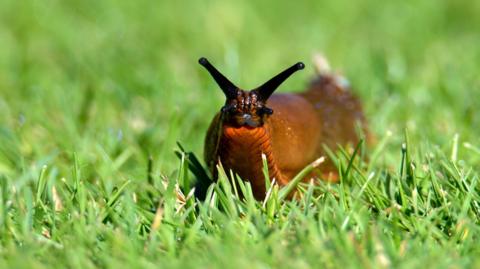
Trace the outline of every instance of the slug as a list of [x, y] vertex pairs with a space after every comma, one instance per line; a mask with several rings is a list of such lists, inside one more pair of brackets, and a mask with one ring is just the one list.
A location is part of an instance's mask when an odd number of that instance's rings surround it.
[[[204, 158], [208, 168], [216, 180], [217, 174], [216, 165], [221, 162], [227, 174], [231, 170], [245, 180], [250, 182], [254, 196], [258, 200], [264, 199], [266, 194], [265, 180], [263, 172], [262, 152], [267, 159], [270, 179], [275, 179], [280, 186], [284, 186], [303, 168], [321, 156], [326, 156], [325, 146], [334, 151], [340, 146], [359, 144], [358, 123], [365, 134], [366, 132], [366, 123], [360, 102], [352, 93], [344, 78], [323, 70], [326, 62], [321, 64], [322, 58], [317, 59], [318, 74], [311, 82], [306, 91], [299, 93], [273, 93], [288, 78], [297, 71], [304, 69], [305, 65], [301, 62], [294, 64], [255, 89], [244, 90], [236, 86], [214, 67], [207, 59], [202, 57], [198, 61], [210, 74], [226, 96], [225, 104], [212, 120], [205, 138]], [[326, 162], [313, 172], [312, 176], [335, 182], [338, 178], [337, 169], [328, 157]]]

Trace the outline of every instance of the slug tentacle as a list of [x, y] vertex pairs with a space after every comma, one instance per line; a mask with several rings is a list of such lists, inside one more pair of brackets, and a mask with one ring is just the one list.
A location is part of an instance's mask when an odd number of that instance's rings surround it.
[[301, 62], [298, 62], [277, 75], [257, 88], [252, 91], [256, 91], [258, 96], [260, 100], [266, 102], [268, 99], [279, 86], [289, 77], [294, 73], [297, 71], [304, 69], [305, 65]]
[[238, 87], [236, 86], [222, 74], [212, 65], [210, 63], [206, 58], [203, 57], [199, 59], [199, 63], [203, 66], [204, 66], [214, 79], [222, 90], [227, 98], [230, 99], [236, 98], [238, 90]]

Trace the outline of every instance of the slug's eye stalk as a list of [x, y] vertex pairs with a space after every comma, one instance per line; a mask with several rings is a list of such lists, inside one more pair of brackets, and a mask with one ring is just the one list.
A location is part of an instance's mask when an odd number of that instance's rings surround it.
[[221, 108], [221, 112], [226, 113], [228, 112], [231, 113], [235, 112], [236, 108], [237, 108], [236, 105], [232, 104], [228, 104], [226, 105]]
[[270, 108], [264, 106], [262, 107], [258, 110], [258, 114], [261, 115], [271, 115], [273, 114], [273, 110]]
[[202, 57], [199, 59], [199, 63], [203, 66], [204, 66], [214, 79], [222, 90], [227, 98], [228, 99], [234, 99], [237, 97], [238, 87], [236, 86], [230, 81], [222, 74], [212, 65], [210, 63], [206, 58]]
[[300, 70], [304, 69], [305, 65], [301, 62], [298, 62], [277, 75], [259, 87], [255, 89], [260, 100], [264, 102], [268, 101], [267, 100], [280, 85], [290, 76], [297, 71]]

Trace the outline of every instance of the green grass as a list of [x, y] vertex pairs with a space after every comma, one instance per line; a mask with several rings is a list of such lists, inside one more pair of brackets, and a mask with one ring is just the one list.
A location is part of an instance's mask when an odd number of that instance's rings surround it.
[[[424, 267], [439, 268], [480, 267], [480, 187], [479, 183], [480, 153], [480, 79], [480, 6], [478, 1], [405, 1], [341, 0], [292, 2], [266, 1], [89, 1], [25, 1], [5, 0], [0, 2], [0, 268], [94, 268], [153, 268], [172, 267], [263, 268]], [[342, 179], [339, 184], [320, 183], [315, 186], [300, 186], [302, 199], [284, 202], [282, 191], [273, 187], [268, 200], [257, 202], [248, 195], [242, 201], [223, 176], [209, 191], [206, 202], [197, 202], [190, 194], [195, 178], [190, 172], [193, 155], [179, 152], [180, 159], [176, 157], [177, 141], [198, 157], [202, 156], [203, 138], [210, 121], [223, 102], [222, 93], [196, 60], [204, 55], [234, 81], [246, 88], [253, 88], [292, 63], [303, 60], [308, 66], [289, 80], [278, 91], [301, 91], [314, 73], [310, 59], [316, 50], [325, 53], [333, 66], [348, 77], [363, 102], [371, 130], [377, 137], [377, 144], [367, 149], [368, 163], [363, 155], [337, 154]], [[152, 156], [153, 168], [150, 180], [147, 174], [148, 156]]]

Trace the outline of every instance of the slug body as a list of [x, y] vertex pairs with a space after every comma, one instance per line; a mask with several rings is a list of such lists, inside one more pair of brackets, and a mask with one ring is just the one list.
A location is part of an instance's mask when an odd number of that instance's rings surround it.
[[[249, 91], [241, 90], [230, 82], [205, 59], [201, 58], [199, 62], [207, 68], [224, 92], [227, 98], [225, 105], [215, 116], [207, 132], [205, 143], [205, 160], [209, 169], [216, 179], [217, 173], [216, 166], [220, 161], [227, 173], [231, 170], [243, 179], [250, 181], [255, 199], [264, 199], [266, 192], [263, 170], [262, 152], [267, 158], [270, 179], [275, 181], [281, 186], [285, 185], [304, 167], [318, 158], [327, 154], [324, 149], [325, 145], [334, 151], [339, 145], [356, 144], [359, 140], [356, 130], [359, 122], [364, 129], [365, 122], [360, 104], [347, 88], [332, 74], [321, 74], [313, 80], [310, 86], [305, 92], [297, 94], [273, 94], [274, 90], [293, 73], [304, 68], [303, 63], [298, 63], [287, 69], [256, 89]], [[311, 175], [333, 181], [336, 181], [336, 167], [329, 160]]]

